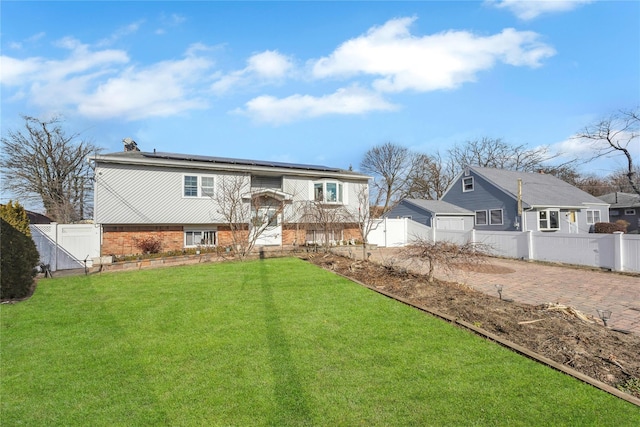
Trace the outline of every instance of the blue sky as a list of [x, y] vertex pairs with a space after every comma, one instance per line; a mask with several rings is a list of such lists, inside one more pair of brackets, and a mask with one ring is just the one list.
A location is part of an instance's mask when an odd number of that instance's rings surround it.
[[[424, 153], [443, 152], [453, 144], [484, 137], [503, 138], [506, 142], [534, 147], [545, 145], [567, 154], [586, 155], [588, 150], [570, 137], [585, 126], [621, 108], [640, 106], [640, 1], [497, 1], [329, 2], [150, 2], [54, 2], [1, 1], [1, 133], [24, 126], [20, 114], [45, 118], [55, 114], [64, 116], [67, 129], [95, 142], [107, 152], [123, 151], [122, 138], [132, 137], [143, 151], [162, 151], [358, 168], [364, 153], [373, 146], [390, 141]], [[626, 164], [618, 155], [612, 160], [592, 163], [582, 170], [603, 175]], [[640, 147], [634, 147], [636, 159], [640, 154]]]

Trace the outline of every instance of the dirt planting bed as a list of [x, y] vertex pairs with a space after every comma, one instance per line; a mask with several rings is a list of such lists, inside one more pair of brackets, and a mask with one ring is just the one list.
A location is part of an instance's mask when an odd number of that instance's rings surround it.
[[[544, 305], [536, 306], [506, 301], [481, 293], [461, 284], [436, 280], [429, 283], [424, 276], [366, 261], [359, 261], [333, 254], [306, 254], [304, 258], [315, 264], [355, 280], [375, 289], [401, 298], [411, 303], [461, 320], [575, 370], [589, 377], [610, 385], [640, 399], [640, 336], [618, 332], [604, 327], [600, 321], [586, 316], [570, 307]], [[493, 268], [488, 265], [477, 268]]]

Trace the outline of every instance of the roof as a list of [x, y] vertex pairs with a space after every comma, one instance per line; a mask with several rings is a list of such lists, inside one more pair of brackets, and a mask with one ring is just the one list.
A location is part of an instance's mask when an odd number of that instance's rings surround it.
[[468, 210], [452, 204], [447, 202], [437, 200], [415, 199], [404, 199], [403, 202], [407, 202], [420, 208], [438, 215], [468, 215], [473, 216], [476, 214]]
[[518, 179], [522, 180], [522, 202], [527, 208], [538, 207], [575, 207], [579, 208], [586, 204], [602, 205], [607, 203], [550, 174], [536, 173], [490, 168], [470, 167], [468, 168], [495, 186], [516, 199], [518, 192]]
[[109, 154], [97, 155], [92, 159], [97, 162], [135, 164], [160, 165], [171, 167], [190, 167], [207, 169], [242, 170], [248, 169], [261, 171], [276, 170], [293, 170], [317, 175], [325, 173], [345, 175], [360, 179], [369, 179], [369, 176], [355, 172], [325, 166], [243, 159], [162, 152], [123, 151]]
[[610, 208], [640, 208], [640, 195], [635, 194], [631, 193], [615, 192], [599, 196], [599, 199], [605, 202], [610, 204]]

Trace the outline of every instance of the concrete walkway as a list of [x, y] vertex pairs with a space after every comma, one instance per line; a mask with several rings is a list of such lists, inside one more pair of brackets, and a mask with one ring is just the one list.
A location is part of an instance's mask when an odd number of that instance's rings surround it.
[[[557, 303], [573, 307], [588, 316], [593, 316], [599, 321], [597, 309], [611, 310], [612, 315], [607, 324], [613, 328], [627, 330], [640, 335], [640, 275], [627, 275], [584, 268], [577, 268], [508, 259], [492, 258], [486, 272], [463, 270], [452, 272], [437, 271], [435, 276], [441, 279], [466, 284], [479, 291], [498, 297], [496, 284], [503, 285], [502, 297], [533, 305], [548, 303]], [[380, 248], [372, 251], [370, 260], [380, 262], [388, 262], [397, 255], [397, 250]]]

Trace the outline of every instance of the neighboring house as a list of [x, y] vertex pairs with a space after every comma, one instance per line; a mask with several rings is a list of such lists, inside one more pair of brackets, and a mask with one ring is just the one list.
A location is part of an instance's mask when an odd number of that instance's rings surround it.
[[599, 199], [610, 204], [609, 211], [610, 221], [614, 222], [618, 220], [623, 220], [629, 223], [627, 228], [627, 232], [636, 234], [640, 232], [640, 195], [629, 193], [616, 192], [600, 196]]
[[30, 224], [49, 224], [52, 222], [51, 219], [46, 216], [42, 214], [30, 211], [27, 210], [26, 213], [28, 217]]
[[[135, 241], [152, 236], [162, 241], [162, 251], [180, 250], [206, 245], [232, 246], [232, 233], [228, 214], [239, 210], [252, 213], [250, 218], [244, 215], [243, 226], [249, 230], [261, 229], [256, 245], [289, 245], [328, 240], [343, 240], [360, 239], [356, 218], [360, 202], [368, 207], [368, 199], [362, 200], [362, 196], [368, 196], [368, 176], [353, 172], [329, 167], [156, 152], [142, 152], [135, 149], [122, 152], [95, 156], [95, 191], [94, 222], [102, 227], [101, 255], [118, 255], [139, 253]], [[333, 214], [321, 218], [313, 213], [314, 209]], [[334, 222], [329, 231], [326, 224], [318, 224], [330, 220]], [[256, 218], [267, 218], [256, 225]]]
[[455, 180], [442, 197], [442, 200], [469, 210], [475, 213], [475, 228], [479, 230], [512, 231], [539, 231], [573, 233], [592, 233], [595, 222], [609, 222], [608, 204], [597, 198], [549, 174], [523, 172], [499, 169], [475, 167], [467, 167]]
[[454, 230], [467, 231], [473, 229], [475, 213], [471, 211], [443, 201], [418, 199], [403, 199], [397, 205], [384, 215], [386, 218], [408, 218], [421, 224], [443, 230]]

